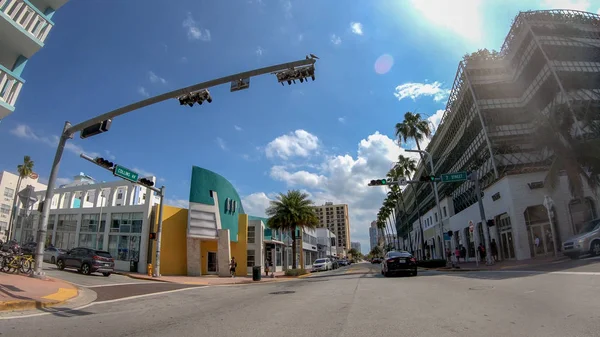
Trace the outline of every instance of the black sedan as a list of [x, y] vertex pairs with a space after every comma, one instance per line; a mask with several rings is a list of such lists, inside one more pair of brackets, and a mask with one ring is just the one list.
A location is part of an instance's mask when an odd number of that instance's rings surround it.
[[386, 277], [392, 274], [405, 273], [410, 273], [411, 276], [417, 276], [417, 264], [416, 260], [409, 252], [403, 251], [389, 251], [385, 256], [381, 265], [381, 273]]

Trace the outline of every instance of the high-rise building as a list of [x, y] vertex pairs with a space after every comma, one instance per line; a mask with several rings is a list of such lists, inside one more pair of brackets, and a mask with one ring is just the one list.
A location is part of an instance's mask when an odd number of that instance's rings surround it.
[[320, 223], [320, 227], [324, 227], [327, 228], [336, 235], [338, 242], [338, 256], [345, 256], [350, 247], [350, 228], [348, 212], [348, 204], [334, 204], [331, 202], [326, 202], [325, 205], [319, 206], [313, 206], [316, 212]]
[[55, 11], [65, 4], [69, 0], [0, 0], [0, 57], [0, 120], [14, 112], [16, 102], [25, 80], [21, 76], [28, 60], [43, 47], [54, 24], [52, 18]]
[[380, 234], [379, 235], [379, 230], [377, 227], [377, 223], [376, 221], [372, 221], [370, 226], [369, 229], [370, 249], [371, 250], [372, 250], [377, 246], [378, 246]]
[[[33, 174], [29, 177], [22, 179], [20, 186], [20, 191], [17, 191], [17, 188], [19, 177], [18, 175], [7, 171], [2, 171], [0, 174], [0, 192], [2, 196], [0, 200], [0, 240], [6, 241], [7, 230], [13, 211], [12, 207], [15, 195], [26, 188], [29, 184], [34, 187], [36, 191], [45, 190], [46, 186], [38, 181], [38, 177], [37, 174]], [[17, 210], [20, 205], [18, 204], [19, 200], [17, 200]]]
[[356, 251], [361, 252], [361, 243], [359, 242], [351, 242], [351, 249], [355, 249]]

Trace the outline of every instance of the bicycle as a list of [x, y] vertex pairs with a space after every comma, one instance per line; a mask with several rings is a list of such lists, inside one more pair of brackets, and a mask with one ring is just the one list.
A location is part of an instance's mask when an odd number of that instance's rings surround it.
[[25, 274], [29, 274], [32, 272], [34, 261], [33, 255], [23, 255], [22, 253], [16, 254], [9, 254], [11, 253], [2, 255], [1, 267], [0, 268], [2, 272], [12, 273], [13, 272], [17, 272]]

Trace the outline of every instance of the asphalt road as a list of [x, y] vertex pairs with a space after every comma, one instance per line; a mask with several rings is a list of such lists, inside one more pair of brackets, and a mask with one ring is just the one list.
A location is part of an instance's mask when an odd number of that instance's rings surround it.
[[462, 336], [528, 336], [600, 336], [600, 273], [582, 272], [499, 271], [495, 272], [443, 272], [420, 271], [418, 277], [397, 277], [385, 278], [379, 274], [379, 266], [364, 263], [339, 270], [320, 273], [311, 277], [285, 282], [219, 287], [200, 287], [172, 290], [168, 293], [122, 299], [98, 301], [74, 311], [0, 320], [0, 336], [38, 337], [41, 333], [45, 336], [215, 336], [289, 336], [302, 335], [364, 337], [369, 336]]

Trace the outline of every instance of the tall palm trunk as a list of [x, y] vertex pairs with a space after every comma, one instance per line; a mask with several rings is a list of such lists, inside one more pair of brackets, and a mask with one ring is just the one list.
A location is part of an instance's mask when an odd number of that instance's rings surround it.
[[292, 247], [292, 252], [293, 256], [292, 261], [292, 269], [297, 269], [297, 249], [296, 234], [296, 230], [295, 227], [292, 231], [291, 235], [293, 244]]
[[425, 244], [424, 234], [421, 217], [419, 203], [417, 197], [417, 193], [416, 189], [413, 184], [411, 186], [415, 195], [415, 203], [417, 210], [418, 215], [421, 240], [421, 254], [425, 255], [424, 254], [425, 248], [424, 242]]
[[20, 189], [22, 181], [22, 176], [19, 175], [17, 186], [13, 200], [13, 202], [11, 210], [11, 216], [9, 220], [8, 229], [8, 241], [9, 239], [10, 241], [13, 230], [13, 225], [16, 218], [17, 214], [16, 208], [18, 200], [18, 196]]

